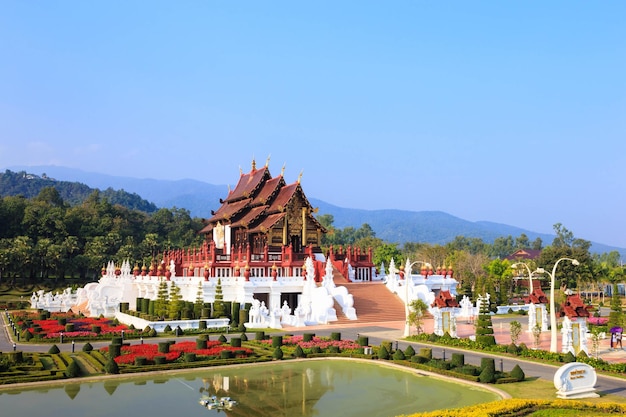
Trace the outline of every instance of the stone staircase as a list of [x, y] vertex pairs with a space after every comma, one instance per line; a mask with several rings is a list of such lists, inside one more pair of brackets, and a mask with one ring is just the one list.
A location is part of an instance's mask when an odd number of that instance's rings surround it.
[[398, 296], [390, 292], [382, 282], [347, 283], [344, 278], [343, 282], [335, 280], [335, 283], [339, 286], [345, 286], [354, 299], [354, 308], [356, 309], [357, 321], [348, 320], [343, 314], [340, 306], [335, 302], [335, 308], [337, 312], [338, 323], [369, 323], [395, 321], [405, 321], [405, 306]]

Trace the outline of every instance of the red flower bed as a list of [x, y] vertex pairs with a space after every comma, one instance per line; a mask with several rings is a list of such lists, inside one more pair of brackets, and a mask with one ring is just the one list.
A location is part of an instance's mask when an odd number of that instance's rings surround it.
[[[283, 346], [292, 346], [294, 347], [298, 345], [303, 349], [309, 349], [315, 346], [325, 349], [329, 348], [331, 346], [337, 346], [342, 351], [349, 349], [356, 349], [360, 347], [356, 342], [349, 340], [340, 340], [338, 341], [314, 336], [312, 340], [308, 342], [303, 341], [303, 335], [296, 335], [294, 336], [287, 336], [283, 338]], [[261, 342], [270, 346], [272, 345], [272, 340], [264, 340]]]
[[[133, 364], [136, 357], [144, 357], [148, 361], [153, 363], [155, 356], [164, 356], [167, 362], [175, 361], [185, 353], [194, 353], [199, 356], [219, 356], [221, 351], [227, 350], [240, 352], [237, 357], [246, 357], [253, 353], [252, 349], [238, 347], [238, 348], [227, 345], [223, 345], [218, 341], [207, 341], [207, 349], [198, 349], [195, 341], [183, 341], [170, 345], [169, 353], [159, 353], [157, 344], [139, 344], [121, 347], [121, 355], [114, 359], [117, 364]], [[108, 352], [109, 348], [105, 347], [100, 349], [103, 352]]]
[[[136, 333], [136, 330], [129, 329], [128, 326], [121, 324], [115, 324], [112, 319], [102, 318], [79, 317], [69, 313], [56, 313], [52, 315], [50, 319], [43, 320], [33, 319], [35, 316], [33, 312], [28, 315], [21, 317], [21, 321], [16, 322], [20, 326], [24, 320], [31, 319], [33, 324], [28, 330], [33, 334], [39, 334], [45, 339], [59, 339], [61, 331], [65, 337], [69, 338], [90, 337], [96, 337], [99, 335], [120, 335], [123, 330], [127, 336]], [[74, 325], [74, 331], [68, 332], [65, 331], [66, 327], [57, 321], [61, 318], [66, 318], [66, 323]], [[101, 330], [98, 334], [92, 331], [92, 326], [99, 326]], [[34, 325], [37, 325], [41, 330], [35, 331]]]

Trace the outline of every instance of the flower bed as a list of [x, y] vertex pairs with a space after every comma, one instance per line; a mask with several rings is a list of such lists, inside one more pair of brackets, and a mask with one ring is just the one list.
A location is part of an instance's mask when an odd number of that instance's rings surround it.
[[[295, 335], [293, 336], [285, 336], [282, 340], [282, 347], [293, 348], [300, 346], [303, 350], [306, 349], [310, 350], [315, 347], [318, 347], [323, 350], [326, 350], [333, 346], [339, 348], [341, 352], [349, 352], [353, 350], [355, 354], [361, 346], [352, 340], [331, 340], [330, 338], [314, 336], [311, 341], [304, 341], [302, 335]], [[260, 342], [264, 347], [269, 348], [272, 346], [272, 340], [261, 340]]]
[[591, 325], [603, 326], [608, 324], [608, 317], [590, 317], [587, 319], [587, 323]]
[[[134, 364], [137, 357], [144, 357], [148, 363], [154, 363], [154, 358], [158, 356], [165, 357], [165, 362], [172, 362], [177, 360], [182, 357], [184, 353], [193, 353], [197, 355], [199, 359], [220, 356], [222, 351], [227, 350], [233, 352], [233, 357], [247, 357], [254, 353], [251, 349], [239, 347], [233, 347], [222, 343], [218, 341], [207, 341], [207, 349], [197, 349], [197, 342], [189, 341], [182, 341], [170, 345], [168, 353], [159, 352], [158, 348], [158, 344], [147, 344], [125, 345], [121, 347], [121, 355], [114, 359], [117, 364]], [[100, 348], [101, 352], [108, 353], [109, 347]]]
[[[136, 334], [136, 330], [130, 328], [124, 324], [120, 324], [111, 319], [103, 318], [93, 318], [80, 316], [70, 313], [53, 313], [50, 318], [44, 320], [36, 319], [40, 316], [36, 313], [28, 312], [14, 318], [14, 320], [18, 326], [23, 327], [23, 324], [28, 321], [30, 326], [27, 328], [31, 334], [44, 340], [58, 340], [62, 333], [64, 337], [74, 339], [109, 338], [114, 335], [121, 335], [123, 330], [125, 336], [130, 336]], [[66, 324], [72, 325], [73, 331], [67, 331]], [[65, 324], [61, 324], [60, 319], [65, 319]], [[94, 332], [94, 328], [98, 328], [100, 332]]]

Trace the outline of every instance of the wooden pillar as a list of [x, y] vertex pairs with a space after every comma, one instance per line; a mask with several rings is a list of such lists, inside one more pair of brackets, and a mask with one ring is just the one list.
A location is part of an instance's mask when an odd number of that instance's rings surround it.
[[306, 247], [307, 243], [306, 228], [307, 227], [306, 222], [306, 209], [304, 206], [302, 209], [302, 243], [301, 243], [303, 247]]

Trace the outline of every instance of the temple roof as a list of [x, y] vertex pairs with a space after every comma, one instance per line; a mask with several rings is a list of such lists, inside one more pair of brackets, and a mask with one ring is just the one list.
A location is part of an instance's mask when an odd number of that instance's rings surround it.
[[215, 223], [219, 221], [230, 221], [231, 218], [246, 208], [249, 204], [251, 200], [250, 198], [222, 205], [207, 222], [211, 223]]
[[252, 205], [266, 205], [269, 201], [273, 194], [279, 192], [280, 188], [285, 186], [285, 182], [282, 176], [277, 177], [269, 179], [264, 184], [261, 189], [252, 201]]
[[441, 290], [431, 306], [432, 307], [444, 308], [451, 307], [458, 307], [459, 305], [455, 297], [451, 295], [450, 291], [445, 290]]
[[233, 227], [242, 227], [247, 228], [260, 216], [264, 213], [268, 206], [257, 206], [249, 210], [242, 218], [235, 222], [230, 225]]
[[286, 213], [276, 213], [268, 216], [259, 224], [252, 229], [250, 229], [250, 232], [265, 232], [285, 217]]
[[567, 297], [566, 302], [562, 306], [560, 314], [562, 318], [562, 316], [566, 316], [569, 318], [586, 317], [590, 317], [591, 315], [589, 310], [593, 309], [593, 306], [589, 305], [585, 305], [579, 295], [571, 295]]
[[253, 168], [251, 172], [247, 174], [241, 174], [237, 185], [234, 190], [230, 192], [225, 202], [231, 203], [238, 200], [251, 197], [255, 195], [258, 188], [262, 184], [265, 179], [271, 178], [268, 167], [264, 167], [263, 169], [258, 169]]
[[539, 304], [547, 304], [548, 302], [548, 298], [540, 287], [533, 287], [533, 291], [525, 300], [526, 303]]
[[515, 260], [526, 259], [536, 259], [540, 256], [541, 252], [541, 250], [529, 249], [519, 249], [510, 255], [505, 258], [505, 259], [515, 261]]

